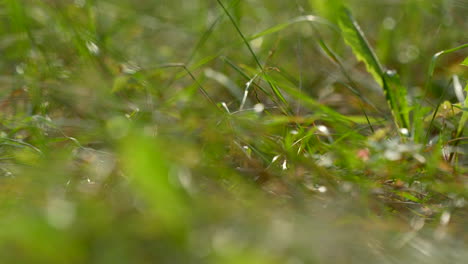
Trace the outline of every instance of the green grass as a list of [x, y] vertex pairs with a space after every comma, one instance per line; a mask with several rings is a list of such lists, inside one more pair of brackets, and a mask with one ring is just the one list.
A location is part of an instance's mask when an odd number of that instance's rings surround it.
[[146, 0], [63, 1], [3, 0], [0, 5], [0, 50], [2, 57], [0, 64], [0, 263], [408, 263], [465, 263], [468, 256], [468, 211], [467, 108], [467, 0], [380, 1], [336, 0], [283, 1], [239, 0], [150, 1]]

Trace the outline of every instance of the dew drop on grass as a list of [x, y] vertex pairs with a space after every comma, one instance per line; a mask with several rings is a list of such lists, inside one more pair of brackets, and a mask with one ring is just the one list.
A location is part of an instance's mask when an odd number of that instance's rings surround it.
[[94, 54], [95, 55], [99, 54], [100, 50], [98, 46], [94, 42], [90, 41], [88, 41], [87, 43], [86, 41], [86, 46], [90, 53]]
[[402, 135], [407, 136], [409, 135], [409, 130], [406, 128], [402, 128], [399, 130]]
[[327, 192], [327, 188], [325, 186], [321, 186], [316, 189], [321, 193], [323, 193]]
[[260, 113], [264, 111], [265, 107], [263, 104], [259, 103], [254, 105], [254, 110], [256, 113]]
[[222, 107], [226, 110], [227, 113], [230, 113], [230, 111], [226, 103], [225, 102], [221, 102]]
[[318, 125], [320, 126], [317, 126], [317, 130], [323, 134], [328, 136], [329, 135], [329, 131], [327, 127], [322, 125]]
[[271, 163], [274, 163], [280, 156], [281, 155], [277, 155], [273, 157]]

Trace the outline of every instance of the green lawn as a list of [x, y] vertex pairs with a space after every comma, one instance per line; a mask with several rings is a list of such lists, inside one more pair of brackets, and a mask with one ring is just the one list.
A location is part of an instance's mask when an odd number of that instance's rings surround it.
[[399, 263], [465, 263], [468, 256], [468, 133], [466, 129], [468, 98], [468, 0], [379, 0], [311, 0], [281, 1], [251, 0], [2, 0], [0, 4], [0, 263], [226, 263], [230, 264]]

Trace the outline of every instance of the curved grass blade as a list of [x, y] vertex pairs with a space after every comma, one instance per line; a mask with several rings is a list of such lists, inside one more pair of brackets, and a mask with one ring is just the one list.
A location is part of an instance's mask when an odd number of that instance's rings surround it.
[[[221, 12], [211, 24], [206, 31], [205, 31], [197, 42], [195, 46], [188, 57], [187, 62], [186, 60], [186, 65], [190, 64], [192, 60], [201, 48], [206, 42], [214, 30], [217, 24], [221, 21], [223, 17], [223, 13]], [[239, 0], [234, 0], [229, 3], [228, 9], [238, 4]]]
[[[251, 77], [238, 66], [232, 61], [226, 57], [222, 57], [222, 60], [225, 62], [232, 68], [237, 72], [244, 78], [248, 81], [252, 80], [253, 78]], [[271, 97], [271, 94], [262, 87], [255, 83], [253, 83], [253, 84], [268, 96]]]
[[217, 82], [226, 88], [230, 94], [234, 97], [240, 102], [243, 100], [242, 88], [241, 88], [233, 81], [227, 76], [224, 74], [220, 72], [214, 70], [210, 68], [208, 68], [204, 70], [204, 72], [205, 76]]
[[[219, 22], [221, 22], [224, 16], [223, 12], [220, 12], [216, 18], [211, 24], [203, 33], [196, 43], [195, 46], [190, 53], [185, 63], [188, 67], [192, 62], [196, 55], [201, 49], [209, 38]], [[219, 52], [214, 55], [211, 55], [202, 59], [198, 62], [192, 67], [190, 67], [192, 71], [201, 66], [218, 57], [219, 56]], [[169, 80], [167, 86], [171, 86], [176, 80], [184, 76], [187, 71], [182, 71]], [[232, 0], [229, 4], [228, 9], [238, 4], [239, 0]]]
[[[457, 47], [445, 50], [440, 51], [433, 55], [431, 62], [428, 69], [427, 77], [424, 88], [424, 93], [422, 98], [422, 102], [426, 97], [428, 92], [432, 81], [438, 58], [444, 55], [452, 53], [468, 47], [468, 43], [466, 43]], [[422, 122], [414, 122], [413, 126], [414, 134], [414, 139], [417, 143], [423, 138], [424, 130]], [[424, 116], [424, 112], [419, 104], [414, 113], [414, 120], [423, 120]], [[435, 116], [433, 116], [428, 131], [430, 131], [432, 124], [434, 120]], [[428, 140], [429, 134], [427, 132], [425, 139]]]
[[[271, 79], [268, 75], [264, 69], [263, 65], [261, 64], [259, 59], [253, 50], [249, 43], [249, 42], [242, 32], [232, 16], [227, 9], [223, 4], [221, 0], [217, 0], [218, 3], [224, 11], [229, 18], [231, 22], [242, 39], [255, 61], [257, 65], [262, 72], [264, 77], [268, 83], [276, 97], [281, 101], [287, 108], [288, 104], [286, 100], [277, 86], [275, 86]], [[291, 112], [287, 110], [286, 110], [286, 112]]]
[[247, 39], [250, 41], [266, 35], [272, 34], [280, 31], [288, 27], [297, 23], [304, 22], [314, 22], [329, 26], [330, 27], [335, 29], [334, 25], [329, 22], [326, 20], [320, 17], [312, 15], [303, 15], [305, 16], [300, 16], [293, 19], [284, 23], [278, 24], [269, 28], [258, 33], [248, 37]]
[[394, 104], [391, 107], [393, 114], [399, 128], [404, 128], [408, 129], [410, 126], [410, 122], [409, 118], [410, 110], [407, 99], [407, 89], [401, 83], [400, 79], [398, 75], [395, 71], [386, 71], [383, 77], [384, 89], [385, 94], [391, 99], [387, 99], [390, 104]]
[[461, 64], [461, 65], [468, 66], [468, 57], [466, 58], [465, 59]]
[[211, 98], [205, 89], [201, 84], [195, 77], [192, 72], [188, 69], [186, 65], [182, 63], [167, 63], [169, 64], [165, 64], [158, 66], [154, 67], [154, 69], [171, 68], [182, 68], [191, 78], [197, 86], [200, 92], [212, 105], [216, 105], [215, 101]]
[[358, 60], [364, 62], [368, 71], [374, 78], [376, 82], [383, 86], [382, 77], [384, 73], [384, 70], [379, 61], [375, 53], [368, 42], [365, 36], [360, 27], [348, 9], [342, 7], [339, 11], [339, 26], [342, 32], [345, 41], [352, 49], [354, 53]]
[[344, 0], [309, 0], [309, 5], [313, 10], [317, 10], [318, 12], [319, 13], [327, 19], [336, 23], [338, 18], [338, 13], [337, 15], [336, 10], [340, 8], [343, 4]]
[[[333, 29], [338, 30], [335, 26], [326, 20], [317, 16], [311, 15], [305, 15], [294, 18], [289, 21], [268, 28], [260, 32], [247, 37], [245, 38], [250, 41], [272, 34], [276, 33], [285, 29], [297, 23], [304, 22], [315, 22], [321, 24], [326, 25]], [[223, 49], [230, 47], [239, 45], [245, 42], [243, 40], [240, 42], [231, 43], [219, 51], [213, 54], [203, 58], [195, 63], [192, 63], [193, 54], [189, 55], [190, 59], [186, 64], [186, 65], [190, 64], [190, 70], [194, 71], [195, 70], [217, 58], [221, 56]], [[186, 74], [186, 72], [182, 72], [177, 74], [175, 79], [183, 78]], [[202, 46], [206, 41], [206, 37], [204, 37], [203, 40], [198, 41], [202, 44], [197, 43], [197, 46]], [[198, 51], [201, 47], [197, 47], [193, 53]], [[210, 27], [209, 31], [214, 30]], [[204, 35], [209, 34], [205, 32]], [[238, 2], [237, 0], [233, 2]], [[224, 60], [224, 57], [221, 58]]]
[[[423, 99], [424, 99], [427, 94], [429, 87], [431, 84], [435, 69], [436, 65], [437, 59], [443, 55], [449, 54], [465, 48], [468, 48], [468, 43], [467, 43], [465, 44], [464, 44], [454, 48], [441, 51], [434, 54], [431, 60], [431, 62], [428, 69], [428, 74], [427, 79], [425, 85], [425, 91]], [[462, 64], [465, 63], [466, 59], [465, 60]]]
[[[459, 145], [460, 141], [459, 139], [461, 139], [465, 126], [465, 125], [468, 120], [468, 111], [466, 108], [468, 105], [468, 84], [467, 84], [464, 89], [467, 95], [462, 103], [462, 110], [463, 112], [458, 124], [457, 131], [455, 137], [456, 140], [454, 144], [455, 147]], [[449, 160], [451, 161], [456, 154], [455, 153], [451, 153]]]
[[468, 83], [463, 90], [467, 93], [467, 96], [465, 96], [465, 99], [462, 106], [463, 111], [462, 117], [460, 119], [457, 130], [456, 137], [457, 138], [461, 137], [462, 134], [466, 123], [468, 120], [468, 110], [464, 109], [463, 108], [466, 108], [468, 105]]
[[[342, 73], [348, 81], [349, 81], [350, 85], [344, 84], [343, 85], [364, 102], [365, 102], [376, 108], [373, 104], [358, 91], [354, 82], [347, 72], [343, 64], [337, 54], [330, 49], [322, 38], [318, 32], [315, 32], [318, 34], [319, 38], [319, 44], [322, 49], [330, 58], [333, 61], [338, 65]], [[359, 102], [359, 103], [361, 110], [366, 118], [368, 124], [373, 134], [375, 132], [373, 127], [366, 112], [362, 103], [363, 102]]]
[[342, 122], [348, 124], [354, 123], [354, 121], [347, 116], [343, 115], [328, 107], [315, 100], [305, 93], [301, 91], [295, 87], [284, 84], [282, 84], [283, 90], [289, 95], [299, 101], [305, 106], [313, 110], [318, 110], [323, 116], [320, 118], [325, 119], [332, 121], [337, 121]]
[[394, 73], [384, 69], [357, 22], [353, 17], [350, 11], [346, 7], [342, 7], [338, 10], [339, 14], [338, 20], [341, 31], [345, 41], [352, 49], [357, 59], [365, 64], [368, 72], [372, 75], [376, 82], [382, 87], [396, 124], [398, 128], [409, 128], [409, 108], [406, 97], [406, 88], [402, 86], [398, 76]]

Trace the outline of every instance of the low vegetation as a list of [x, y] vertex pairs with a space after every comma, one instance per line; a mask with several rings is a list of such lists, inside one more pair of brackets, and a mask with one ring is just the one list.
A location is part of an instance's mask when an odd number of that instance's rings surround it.
[[348, 0], [270, 1], [253, 0], [181, 1], [82, 0], [68, 1], [4, 0], [0, 5], [1, 18], [0, 35], [0, 163], [0, 261], [6, 263], [402, 263], [465, 263], [468, 256], [468, 166], [466, 143], [468, 56], [467, 22], [468, 2], [461, 0], [381, 1]]

